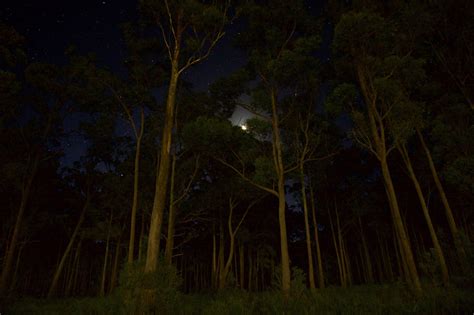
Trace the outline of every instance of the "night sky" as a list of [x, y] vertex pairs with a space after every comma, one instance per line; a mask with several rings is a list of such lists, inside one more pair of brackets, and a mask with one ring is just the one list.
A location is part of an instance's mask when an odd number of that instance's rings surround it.
[[[96, 55], [99, 66], [105, 66], [118, 73], [123, 69], [121, 63], [125, 54], [125, 46], [122, 40], [120, 24], [137, 19], [137, 1], [126, 0], [116, 1], [87, 0], [82, 1], [20, 1], [4, 1], [0, 13], [0, 20], [12, 26], [26, 38], [28, 56], [32, 62], [43, 62], [59, 64], [65, 63], [64, 50], [73, 44], [81, 54], [92, 53]], [[240, 25], [231, 25], [226, 35], [207, 60], [191, 69], [185, 74], [184, 79], [192, 83], [196, 89], [205, 90], [213, 81], [234, 71], [246, 63], [244, 53], [232, 48], [232, 41], [235, 34], [239, 32]], [[85, 151], [87, 144], [81, 136], [73, 133], [64, 143], [65, 149], [65, 155], [62, 161], [66, 166], [78, 159]], [[64, 128], [67, 133], [76, 130], [83, 116], [79, 114], [75, 114], [66, 118]], [[131, 130], [123, 130], [124, 135]], [[129, 127], [123, 123], [124, 128]]]
[[[0, 10], [0, 20], [13, 27], [26, 38], [28, 56], [32, 62], [44, 62], [63, 65], [66, 61], [64, 51], [71, 45], [77, 48], [80, 54], [94, 53], [97, 58], [98, 65], [107, 67], [117, 73], [122, 72], [122, 61], [126, 53], [125, 46], [121, 34], [120, 25], [125, 22], [137, 20], [138, 16], [137, 7], [139, 3], [135, 0], [108, 0], [59, 1], [55, 0], [41, 1], [4, 1]], [[183, 78], [191, 83], [198, 90], [207, 90], [208, 86], [217, 79], [231, 73], [244, 65], [246, 61], [244, 53], [234, 48], [232, 44], [235, 37], [243, 27], [242, 23], [238, 22], [227, 27], [226, 35], [218, 44], [208, 59], [192, 68], [184, 74]], [[79, 134], [74, 133], [84, 116], [77, 113], [65, 118], [64, 130], [72, 135], [63, 142], [65, 153], [62, 163], [68, 166], [86, 152], [87, 143]], [[325, 62], [329, 57], [330, 26], [326, 25], [323, 39], [322, 48], [317, 54]], [[313, 14], [317, 15], [322, 7], [313, 5], [308, 1], [308, 8]], [[128, 125], [122, 124], [125, 129], [119, 131], [123, 134], [129, 134]], [[240, 114], [236, 121], [242, 121]], [[243, 116], [247, 114], [242, 110]]]

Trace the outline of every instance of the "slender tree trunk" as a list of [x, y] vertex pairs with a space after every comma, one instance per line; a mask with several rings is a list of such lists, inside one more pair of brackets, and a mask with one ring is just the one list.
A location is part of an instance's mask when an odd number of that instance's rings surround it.
[[248, 270], [249, 268], [248, 275], [248, 291], [252, 291], [252, 284], [253, 268], [252, 255], [250, 251], [248, 251]]
[[347, 253], [347, 248], [346, 243], [343, 238], [342, 241], [342, 248], [341, 250], [343, 254], [344, 260], [345, 270], [347, 281], [349, 286], [351, 286], [353, 282], [353, 278], [351, 261], [348, 254]]
[[145, 272], [152, 272], [156, 270], [160, 249], [160, 244], [163, 214], [166, 203], [169, 176], [171, 147], [172, 141], [172, 130], [174, 122], [174, 118], [176, 94], [178, 79], [179, 75], [178, 71], [179, 49], [175, 49], [175, 51], [171, 65], [171, 75], [168, 92], [165, 117], [159, 162], [158, 170], [156, 180], [155, 193], [148, 240], [147, 255], [145, 266]]
[[244, 281], [245, 277], [244, 272], [245, 272], [245, 268], [244, 264], [245, 264], [244, 248], [244, 244], [242, 242], [239, 247], [240, 265], [239, 263], [240, 269], [240, 285], [241, 289], [244, 289]]
[[234, 258], [235, 242], [235, 236], [249, 209], [249, 207], [234, 231], [232, 225], [233, 211], [236, 206], [233, 202], [231, 197], [229, 200], [229, 210], [228, 223], [227, 221], [228, 227], [228, 231], [230, 240], [228, 257], [220, 275], [219, 284], [219, 289], [223, 289], [225, 287], [228, 274], [231, 267], [233, 256]]
[[172, 165], [171, 169], [170, 188], [169, 212], [168, 219], [168, 227], [166, 243], [165, 250], [165, 263], [170, 265], [172, 262], [172, 256], [174, 244], [175, 221], [174, 188], [175, 177], [176, 159], [176, 155], [174, 152], [172, 155]]
[[276, 92], [273, 88], [271, 92], [272, 118], [273, 152], [274, 165], [278, 180], [277, 186], [278, 188], [278, 197], [279, 201], [278, 212], [280, 231], [281, 262], [282, 272], [282, 291], [285, 297], [289, 296], [291, 281], [290, 261], [288, 249], [286, 218], [285, 216], [286, 212], [285, 187], [284, 168], [283, 159], [282, 144], [280, 136], [279, 118], [277, 108], [277, 97]]
[[84, 205], [78, 221], [72, 235], [66, 248], [64, 252], [60, 262], [54, 274], [47, 296], [50, 299], [55, 293], [58, 283], [60, 277], [66, 261], [69, 254], [72, 248], [76, 238], [78, 234], [86, 213], [90, 200], [89, 193]]
[[417, 128], [417, 134], [427, 157], [429, 164], [430, 169], [444, 207], [446, 216], [448, 223], [454, 242], [459, 259], [462, 267], [465, 272], [470, 269], [467, 263], [467, 257], [454, 217], [453, 212], [450, 205], [444, 190], [444, 188], [439, 177], [429, 149], [425, 142], [424, 138], [420, 130]]
[[219, 244], [218, 259], [217, 272], [216, 287], [219, 288], [220, 282], [224, 269], [224, 258], [225, 243], [224, 230], [222, 221], [220, 221], [219, 226]]
[[101, 282], [99, 293], [99, 296], [103, 297], [105, 294], [105, 287], [107, 271], [108, 259], [109, 256], [110, 238], [112, 223], [113, 215], [111, 212], [107, 233], [106, 246], [104, 256], [104, 260], [102, 273]]
[[412, 251], [400, 212], [397, 198], [387, 161], [387, 155], [391, 149], [387, 148], [386, 139], [386, 134], [384, 118], [380, 113], [377, 107], [377, 93], [372, 90], [369, 77], [367, 79], [367, 74], [362, 64], [357, 64], [356, 68], [359, 84], [367, 106], [368, 122], [372, 149], [380, 163], [385, 186], [395, 228], [400, 241], [401, 251], [402, 258], [406, 261], [410, 274], [411, 284], [416, 294], [421, 294], [422, 290]]
[[79, 260], [82, 243], [82, 238], [80, 238], [77, 245], [74, 258], [73, 261], [72, 271], [66, 287], [65, 293], [66, 297], [71, 295], [71, 291], [73, 288], [74, 280], [76, 276], [77, 272], [77, 268]]
[[365, 235], [360, 217], [358, 218], [360, 230], [362, 242], [363, 249], [364, 251], [365, 265], [367, 272], [367, 277], [366, 281], [369, 283], [373, 283], [374, 279], [373, 274], [372, 265], [368, 248], [367, 243], [365, 237]]
[[427, 223], [431, 239], [437, 256], [441, 271], [443, 284], [447, 286], [449, 283], [449, 276], [447, 267], [444, 255], [437, 236], [429, 213], [428, 207], [425, 200], [422, 190], [412, 166], [408, 151], [404, 145], [399, 145], [398, 148], [402, 156], [404, 161], [410, 177], [415, 187], [420, 203], [426, 223]]
[[309, 223], [308, 212], [308, 207], [307, 203], [306, 190], [304, 178], [304, 173], [303, 164], [301, 161], [300, 166], [300, 172], [301, 192], [303, 204], [304, 218], [305, 226], [306, 242], [308, 261], [309, 279], [310, 289], [313, 290], [315, 289], [314, 273], [313, 258], [311, 244], [311, 239]]
[[[70, 290], [68, 295], [74, 295], [76, 291], [79, 275], [80, 267], [79, 269], [80, 263], [80, 257], [81, 247], [79, 247], [76, 253], [77, 255], [77, 263], [76, 261], [74, 276], [72, 282], [72, 286]], [[82, 241], [79, 243], [82, 244]]]
[[134, 165], [134, 169], [133, 192], [133, 197], [131, 213], [130, 234], [129, 246], [128, 253], [128, 263], [130, 264], [133, 262], [134, 258], [135, 241], [136, 219], [138, 204], [139, 178], [140, 160], [141, 142], [144, 130], [144, 112], [142, 107], [141, 111], [140, 128], [140, 132], [136, 134], [136, 143]]
[[340, 281], [343, 288], [347, 287], [346, 286], [345, 278], [343, 270], [341, 257], [339, 251], [339, 247], [336, 240], [336, 235], [334, 230], [334, 226], [332, 221], [332, 217], [330, 213], [328, 211], [330, 222], [330, 224], [333, 243], [335, 249], [337, 261], [338, 268]]
[[34, 159], [32, 164], [31, 171], [22, 189], [21, 200], [15, 223], [13, 231], [4, 259], [2, 272], [0, 278], [0, 296], [6, 295], [7, 291], [10, 286], [10, 277], [12, 273], [13, 262], [15, 257], [19, 237], [21, 228], [23, 224], [23, 219], [27, 204], [29, 200], [33, 182], [37, 172], [39, 161], [39, 154], [37, 154]]
[[19, 270], [21, 258], [24, 247], [26, 244], [26, 242], [23, 242], [20, 246], [18, 252], [14, 270], [14, 274], [13, 274], [9, 290], [11, 292], [15, 290], [17, 279], [17, 277]]
[[115, 250], [114, 261], [112, 270], [110, 278], [110, 284], [109, 293], [111, 293], [115, 288], [117, 280], [118, 267], [119, 263], [121, 244], [121, 237], [122, 235], [118, 238]]
[[421, 285], [418, 274], [413, 254], [403, 222], [400, 212], [396, 195], [395, 191], [388, 166], [387, 161], [383, 159], [381, 162], [382, 168], [382, 172], [386, 186], [386, 189], [392, 212], [393, 219], [397, 230], [400, 241], [401, 251], [403, 257], [407, 265], [411, 280], [416, 293], [421, 294]]
[[144, 243], [145, 227], [145, 211], [142, 211], [141, 227], [140, 232], [139, 240], [138, 259], [140, 262], [142, 259], [143, 255], [142, 255], [144, 247]]
[[215, 287], [215, 285], [217, 277], [217, 250], [216, 239], [215, 230], [213, 227], [213, 239], [212, 258], [212, 263], [211, 282], [213, 287]]
[[319, 285], [321, 289], [326, 287], [325, 286], [324, 273], [323, 271], [322, 258], [319, 239], [319, 234], [317, 221], [316, 216], [316, 214], [314, 196], [312, 185], [310, 185], [310, 197], [312, 213], [312, 216], [314, 228], [314, 235], [316, 247], [318, 265], [319, 281]]

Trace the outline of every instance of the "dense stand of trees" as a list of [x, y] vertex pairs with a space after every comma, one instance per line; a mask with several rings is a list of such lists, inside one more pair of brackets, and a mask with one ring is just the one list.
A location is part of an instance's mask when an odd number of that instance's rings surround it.
[[[329, 1], [317, 17], [303, 1], [262, 1], [238, 3], [223, 1], [145, 1], [140, 2], [140, 19], [122, 27], [128, 52], [124, 62], [126, 73], [107, 70], [91, 56], [82, 56], [70, 48], [66, 65], [29, 62], [26, 40], [9, 25], [0, 24], [0, 253], [1, 261], [0, 296], [104, 296], [119, 286], [120, 271], [135, 264], [141, 273], [151, 275], [166, 266], [174, 266], [182, 280], [181, 288], [185, 293], [235, 287], [250, 291], [262, 291], [278, 285], [286, 297], [292, 290], [292, 277], [303, 271], [309, 288], [404, 281], [416, 296], [422, 294], [426, 282], [447, 286], [472, 276], [472, 245], [474, 234], [474, 127], [473, 96], [474, 8], [471, 1], [420, 1], [408, 4], [402, 1]], [[197, 91], [182, 77], [187, 70], [209, 58], [232, 23], [241, 29], [233, 41], [248, 57], [246, 66], [214, 82], [207, 91]], [[87, 143], [85, 155], [71, 162], [62, 156], [71, 139], [79, 137]], [[228, 119], [237, 105], [254, 114], [243, 126], [233, 125]], [[78, 130], [68, 133], [63, 123], [83, 116]], [[167, 91], [164, 100], [156, 97], [158, 88]], [[146, 289], [142, 297], [152, 299], [154, 290]], [[332, 53], [318, 53], [329, 44]], [[331, 41], [323, 37], [322, 33], [331, 33]]]

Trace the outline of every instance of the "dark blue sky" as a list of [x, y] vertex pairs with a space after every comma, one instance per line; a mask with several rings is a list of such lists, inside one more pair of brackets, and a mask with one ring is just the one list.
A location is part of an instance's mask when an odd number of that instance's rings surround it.
[[[2, 1], [2, 7], [0, 11], [0, 21], [12, 26], [26, 38], [28, 55], [33, 63], [37, 61], [60, 64], [65, 63], [64, 50], [71, 45], [76, 46], [80, 54], [92, 53], [96, 54], [99, 65], [104, 66], [118, 72], [121, 68], [121, 63], [125, 54], [125, 48], [121, 37], [120, 24], [137, 18], [137, 0], [131, 0], [72, 0], [66, 1], [48, 0], [42, 1], [19, 0], [15, 1]], [[184, 75], [184, 79], [190, 81], [197, 89], [207, 90], [208, 85], [218, 78], [226, 75], [245, 64], [245, 59], [243, 53], [232, 48], [232, 38], [238, 31], [238, 26], [231, 26], [227, 35], [221, 41], [207, 60], [191, 69]], [[65, 148], [65, 156], [62, 161], [69, 164], [85, 152], [86, 144], [85, 140], [76, 133], [64, 142]], [[64, 125], [66, 132], [77, 130], [80, 121], [84, 119], [84, 115], [75, 114], [66, 118]]]
[[[0, 12], [0, 21], [16, 28], [27, 40], [28, 55], [32, 61], [37, 61], [60, 64], [65, 63], [64, 50], [71, 45], [77, 47], [79, 53], [94, 53], [100, 66], [105, 66], [115, 71], [119, 72], [121, 68], [121, 63], [125, 55], [125, 48], [121, 37], [120, 24], [137, 18], [137, 0], [70, 0], [66, 1], [50, 0], [37, 1], [27, 0], [3, 0]], [[225, 76], [243, 66], [246, 61], [244, 54], [232, 46], [233, 37], [240, 31], [242, 24], [234, 24], [229, 27], [226, 35], [219, 43], [207, 60], [191, 69], [184, 75], [184, 79], [192, 83], [194, 87], [200, 90], [207, 90], [208, 85], [220, 77]], [[62, 161], [69, 164], [84, 154], [87, 144], [83, 138], [76, 133], [63, 143], [65, 147], [65, 156]], [[78, 129], [79, 122], [84, 119], [84, 115], [75, 114], [66, 118], [64, 125], [66, 132], [74, 131]], [[319, 55], [323, 61], [328, 57], [329, 28], [326, 26], [323, 48]], [[317, 7], [308, 1], [308, 7], [314, 15], [321, 12], [321, 1]], [[130, 130], [124, 129], [122, 133], [127, 134]], [[127, 124], [123, 124], [123, 128], [128, 128]]]

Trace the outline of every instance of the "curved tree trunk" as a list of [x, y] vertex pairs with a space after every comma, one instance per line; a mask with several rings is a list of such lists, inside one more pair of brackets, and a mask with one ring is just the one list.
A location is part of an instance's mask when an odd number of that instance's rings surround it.
[[429, 164], [430, 169], [444, 207], [446, 216], [448, 223], [454, 242], [459, 259], [462, 267], [464, 271], [470, 270], [467, 261], [467, 256], [461, 239], [460, 234], [455, 221], [452, 210], [449, 203], [442, 184], [438, 175], [438, 173], [432, 158], [430, 151], [425, 142], [422, 134], [418, 128], [416, 131], [423, 148], [427, 157]]
[[411, 247], [403, 222], [400, 212], [396, 195], [387, 162], [386, 160], [382, 160], [381, 163], [382, 168], [382, 172], [386, 187], [386, 190], [388, 197], [395, 227], [396, 228], [400, 243], [402, 258], [405, 260], [412, 283], [413, 287], [418, 295], [422, 291], [420, 282], [413, 254]]
[[418, 196], [425, 220], [428, 226], [429, 231], [438, 260], [440, 266], [442, 277], [443, 284], [447, 286], [449, 283], [449, 276], [447, 267], [444, 255], [437, 236], [429, 213], [428, 207], [425, 200], [422, 190], [412, 166], [408, 151], [404, 145], [400, 145], [398, 148], [402, 156], [408, 171], [410, 177], [415, 187]]

